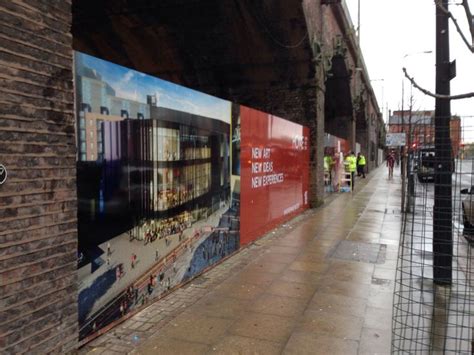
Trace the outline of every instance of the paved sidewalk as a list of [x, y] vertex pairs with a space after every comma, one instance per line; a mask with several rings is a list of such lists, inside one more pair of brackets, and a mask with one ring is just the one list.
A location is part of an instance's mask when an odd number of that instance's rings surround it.
[[401, 221], [400, 210], [400, 181], [397, 175], [394, 180], [387, 180], [387, 170], [381, 167], [365, 179], [357, 181], [355, 193], [340, 194], [321, 208], [307, 212], [275, 230], [197, 279], [140, 312], [80, 350], [80, 353], [101, 354], [123, 354], [131, 352], [135, 354], [280, 354], [390, 354], [392, 299]]

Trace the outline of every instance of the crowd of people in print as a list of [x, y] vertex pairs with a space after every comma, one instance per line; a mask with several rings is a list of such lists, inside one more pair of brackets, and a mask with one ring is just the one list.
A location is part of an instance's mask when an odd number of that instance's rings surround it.
[[[154, 293], [161, 294], [171, 290], [177, 280], [175, 278], [178, 271], [176, 262], [180, 254], [190, 250], [193, 252], [194, 248], [194, 240], [190, 239], [185, 242], [183, 249], [177, 253], [179, 254], [174, 253], [164, 257], [162, 261], [153, 273], [148, 275], [148, 279], [141, 283], [141, 287], [137, 284], [128, 288], [124, 296], [120, 305], [120, 312], [123, 317], [133, 306], [146, 304], [152, 298]], [[226, 255], [226, 240], [215, 235], [209, 239], [207, 243], [201, 245], [201, 251], [203, 260], [210, 261], [216, 257], [221, 258]], [[191, 270], [194, 266], [189, 264], [188, 273], [193, 274], [198, 270]], [[197, 232], [195, 236], [199, 237], [201, 233]], [[134, 254], [132, 254], [132, 262]]]
[[[94, 316], [93, 320], [80, 330], [83, 337], [96, 331], [112, 321], [125, 316], [134, 310], [145, 305], [152, 300], [165, 295], [182, 282], [191, 278], [219, 260], [228, 255], [238, 247], [238, 235], [231, 233], [228, 225], [219, 223], [217, 227], [206, 225], [196, 228], [184, 237], [184, 230], [193, 227], [193, 215], [187, 211], [175, 217], [159, 220], [150, 220], [141, 224], [130, 240], [140, 249], [144, 249], [140, 244], [150, 245], [153, 249], [154, 264], [147, 272], [137, 279], [132, 280], [132, 283]], [[129, 250], [127, 262], [111, 263], [111, 259], [116, 259], [113, 243], [107, 242], [104, 246], [109, 271], [113, 273], [119, 285], [131, 281], [129, 277], [124, 277], [128, 273], [141, 273], [143, 258], [149, 256], [141, 254], [136, 250]], [[180, 237], [180, 243], [172, 243], [172, 239]], [[153, 242], [160, 239], [164, 241], [152, 245]], [[205, 209], [201, 213], [206, 213]]]
[[181, 237], [184, 230], [191, 227], [192, 223], [192, 218], [190, 213], [186, 211], [177, 216], [159, 220], [149, 220], [144, 222], [138, 227], [136, 229], [129, 232], [131, 242], [135, 239], [144, 240], [144, 246], [157, 240], [165, 239], [167, 246], [170, 242], [168, 236], [176, 234], [179, 234], [181, 241]]
[[176, 189], [163, 190], [158, 193], [158, 197], [156, 201], [156, 210], [163, 211], [167, 209], [175, 207], [184, 203], [185, 202], [190, 201], [193, 197], [193, 193], [192, 189], [188, 189], [184, 187], [180, 187]]
[[[155, 290], [159, 294], [169, 291], [172, 287], [172, 277], [177, 274], [177, 269], [175, 265], [176, 259], [176, 255], [168, 257], [165, 257], [157, 272], [152, 273], [148, 276], [148, 280], [145, 285], [140, 286], [137, 284], [128, 287], [126, 291], [121, 297], [119, 310], [122, 317], [129, 312], [132, 307], [146, 304], [149, 300]], [[132, 263], [137, 262], [133, 259], [137, 256], [132, 253]]]

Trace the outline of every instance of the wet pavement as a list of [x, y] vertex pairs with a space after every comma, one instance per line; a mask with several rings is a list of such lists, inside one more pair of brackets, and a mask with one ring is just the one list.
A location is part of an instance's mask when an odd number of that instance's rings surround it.
[[395, 353], [448, 354], [473, 354], [474, 304], [474, 284], [472, 247], [467, 240], [472, 234], [464, 228], [461, 200], [470, 195], [460, 195], [460, 189], [471, 187], [472, 171], [472, 160], [464, 161], [456, 160], [456, 171], [452, 179], [452, 244], [451, 281], [449, 286], [434, 283], [434, 266], [433, 239], [434, 221], [433, 217], [435, 188], [433, 183], [421, 183], [415, 178], [414, 196], [411, 202], [411, 213], [406, 215], [406, 221], [403, 246], [400, 250], [397, 282], [395, 295], [393, 344]]
[[390, 350], [393, 291], [401, 222], [400, 207], [401, 186], [398, 174], [393, 180], [387, 180], [386, 168], [380, 168], [369, 175], [367, 179], [356, 181], [356, 192], [339, 194], [330, 197], [324, 207], [309, 211], [281, 226], [253, 244], [165, 298], [152, 304], [113, 329], [81, 349], [80, 353], [101, 354], [215, 354], [389, 354]]

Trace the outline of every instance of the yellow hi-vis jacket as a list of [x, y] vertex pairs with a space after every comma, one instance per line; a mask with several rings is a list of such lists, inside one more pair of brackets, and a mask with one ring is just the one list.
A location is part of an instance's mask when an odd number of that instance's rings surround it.
[[330, 171], [332, 167], [333, 163], [333, 160], [331, 156], [324, 156], [324, 170], [326, 171]]
[[355, 156], [351, 155], [350, 155], [346, 157], [345, 160], [347, 167], [348, 171], [350, 172], [354, 172], [356, 171], [357, 163], [357, 159]]
[[366, 165], [366, 161], [365, 156], [361, 154], [359, 158], [359, 160], [358, 165], [360, 166], [364, 166]]

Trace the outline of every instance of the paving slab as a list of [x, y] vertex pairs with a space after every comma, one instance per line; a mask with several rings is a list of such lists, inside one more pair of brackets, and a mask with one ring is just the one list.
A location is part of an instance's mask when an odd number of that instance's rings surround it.
[[389, 182], [386, 169], [381, 168], [372, 172], [368, 178], [357, 183], [355, 193], [342, 193], [320, 208], [308, 211], [279, 227], [210, 271], [141, 311], [106, 334], [83, 347], [79, 353], [187, 354], [353, 354], [390, 353], [390, 343], [393, 290], [401, 222], [399, 209], [401, 193], [399, 175]]

